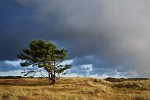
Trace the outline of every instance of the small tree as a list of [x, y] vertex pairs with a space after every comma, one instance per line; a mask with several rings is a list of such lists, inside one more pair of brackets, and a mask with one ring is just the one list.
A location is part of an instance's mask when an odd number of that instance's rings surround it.
[[[40, 68], [44, 68], [48, 73], [49, 79], [52, 80], [53, 85], [57, 80], [59, 78], [60, 74], [61, 73], [65, 74], [65, 70], [69, 69], [70, 67], [71, 69], [71, 65], [60, 65], [62, 61], [64, 61], [67, 57], [67, 50], [63, 49], [58, 49], [55, 44], [54, 44], [51, 42], [45, 42], [45, 41], [41, 39], [39, 40], [33, 40], [31, 41], [33, 42], [29, 43], [29, 47], [28, 49], [24, 49], [23, 52], [21, 52], [18, 56], [18, 58], [22, 60], [20, 64], [23, 68], [24, 67], [32, 65], [34, 68], [34, 66], [38, 66]], [[34, 71], [29, 71], [27, 74], [31, 72], [36, 72]]]

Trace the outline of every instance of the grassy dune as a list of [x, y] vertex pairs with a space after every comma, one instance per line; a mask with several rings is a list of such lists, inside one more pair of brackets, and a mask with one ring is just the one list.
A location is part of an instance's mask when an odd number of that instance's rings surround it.
[[62, 78], [54, 85], [50, 85], [49, 86], [50, 82], [48, 79], [41, 78], [41, 79], [30, 78], [16, 79], [0, 79], [0, 100], [150, 100], [150, 80], [124, 80], [117, 82], [108, 81], [100, 79], [90, 78], [81, 78], [78, 77], [74, 78]]

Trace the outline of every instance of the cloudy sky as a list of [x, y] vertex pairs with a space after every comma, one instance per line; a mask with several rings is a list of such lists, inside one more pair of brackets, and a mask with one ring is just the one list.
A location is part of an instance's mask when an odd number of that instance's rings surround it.
[[69, 52], [69, 60], [64, 63], [69, 63], [73, 65], [69, 72], [68, 76], [82, 76], [105, 77], [109, 76], [114, 77], [150, 77], [150, 0], [43, 0], [0, 0], [0, 75], [20, 75], [21, 70], [23, 70], [19, 65], [19, 60], [16, 56], [21, 50], [28, 47], [28, 43], [33, 39], [43, 39], [47, 41], [52, 41], [57, 44], [60, 48], [65, 47]]

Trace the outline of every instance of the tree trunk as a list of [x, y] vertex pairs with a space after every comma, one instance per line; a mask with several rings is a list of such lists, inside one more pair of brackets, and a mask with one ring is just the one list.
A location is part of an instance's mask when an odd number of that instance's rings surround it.
[[53, 76], [52, 72], [48, 72], [49, 79], [52, 80], [53, 80]]
[[51, 80], [53, 80], [53, 75], [51, 71], [50, 75], [51, 73]]
[[55, 67], [56, 69], [55, 63], [54, 61], [54, 67], [53, 76], [52, 80], [53, 78], [52, 83], [53, 84], [57, 83], [56, 82], [56, 73], [55, 69], [56, 71]]
[[55, 74], [52, 74], [51, 81], [52, 79], [52, 84], [55, 84], [56, 82], [56, 78]]
[[56, 78], [53, 78], [52, 83], [53, 84], [57, 83], [56, 82]]
[[48, 72], [49, 79], [51, 80], [51, 74]]
[[[49, 77], [50, 78], [48, 79], [53, 80], [53, 74], [51, 70], [49, 73], [48, 71]], [[49, 65], [50, 69], [52, 66], [50, 62]]]

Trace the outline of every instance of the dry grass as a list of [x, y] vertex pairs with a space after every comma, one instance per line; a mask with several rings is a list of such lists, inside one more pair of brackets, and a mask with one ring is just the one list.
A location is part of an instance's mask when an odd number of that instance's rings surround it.
[[101, 79], [89, 78], [81, 78], [78, 77], [74, 78], [62, 78], [54, 85], [49, 85], [50, 83], [48, 79], [28, 79], [30, 78], [24, 79], [0, 79], [0, 100], [150, 100], [150, 80], [149, 80], [129, 81], [129, 80], [121, 82], [109, 82]]

